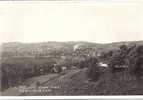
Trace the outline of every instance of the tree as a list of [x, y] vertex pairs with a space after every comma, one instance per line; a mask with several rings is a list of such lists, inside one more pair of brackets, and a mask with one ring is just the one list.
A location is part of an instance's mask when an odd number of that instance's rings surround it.
[[121, 45], [118, 50], [117, 50], [113, 53], [111, 58], [109, 62], [110, 71], [113, 73], [125, 70], [126, 69], [122, 67], [118, 67], [121, 66], [126, 65], [126, 60], [128, 53], [128, 47], [125, 45]]
[[141, 46], [136, 46], [136, 47], [132, 49], [134, 50], [131, 50], [128, 56], [129, 71], [131, 74], [132, 75], [137, 76], [135, 77], [140, 78], [143, 74], [143, 66], [142, 68], [143, 64], [143, 45], [139, 45]]
[[97, 64], [97, 58], [93, 57], [91, 57], [88, 61], [88, 67], [87, 76], [90, 80], [91, 81], [97, 81], [101, 75], [100, 69], [99, 68]]

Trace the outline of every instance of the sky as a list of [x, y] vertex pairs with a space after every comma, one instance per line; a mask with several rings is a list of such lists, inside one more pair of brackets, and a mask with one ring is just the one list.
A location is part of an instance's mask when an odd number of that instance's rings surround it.
[[134, 41], [143, 40], [143, 2], [137, 2], [137, 0], [132, 2], [126, 1], [128, 2], [101, 2], [97, 1], [75, 2], [77, 1], [68, 2], [62, 1], [64, 2], [38, 2], [34, 1], [30, 2], [5, 2], [0, 4], [0, 42], [24, 42], [29, 43], [34, 42], [57, 41], [86, 41], [100, 43], [106, 43], [122, 41]]

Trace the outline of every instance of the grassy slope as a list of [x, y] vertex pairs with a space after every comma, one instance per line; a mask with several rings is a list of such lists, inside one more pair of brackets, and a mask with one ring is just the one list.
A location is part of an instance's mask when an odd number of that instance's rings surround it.
[[49, 92], [45, 92], [35, 93], [27, 94], [30, 95], [138, 95], [143, 94], [143, 85], [138, 85], [138, 84], [134, 78], [127, 73], [126, 72], [122, 72], [116, 73], [116, 76], [109, 73], [105, 73], [101, 76], [100, 80], [94, 83], [95, 82], [90, 82], [86, 81], [89, 79], [86, 77], [86, 73], [87, 69], [81, 69], [83, 70], [78, 70], [69, 72], [69, 73], [58, 77], [42, 85], [44, 86], [53, 87], [57, 86], [60, 88], [56, 89], [53, 89]]
[[[120, 72], [113, 76], [112, 74], [107, 72], [102, 75], [100, 79], [96, 82], [88, 82], [88, 77], [87, 79], [86, 73], [87, 69], [79, 69], [75, 70], [72, 70], [65, 74], [58, 75], [45, 75], [37, 77], [31, 78], [25, 81], [25, 83], [30, 84], [30, 87], [38, 81], [41, 83], [41, 86], [46, 87], [52, 88], [51, 91], [43, 92], [32, 92], [24, 94], [17, 93], [19, 92], [13, 88], [10, 89], [6, 91], [3, 95], [10, 95], [10, 93], [12, 93], [11, 95], [38, 95], [42, 96], [47, 95], [138, 95], [143, 94], [143, 85], [139, 85], [133, 77], [129, 74], [125, 72]], [[52, 87], [57, 87], [59, 88], [54, 88]], [[36, 90], [36, 87], [35, 88]]]

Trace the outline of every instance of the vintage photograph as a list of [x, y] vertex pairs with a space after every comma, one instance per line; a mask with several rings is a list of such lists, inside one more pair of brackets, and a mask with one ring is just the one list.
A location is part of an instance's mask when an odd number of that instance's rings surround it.
[[0, 91], [0, 96], [100, 96], [143, 95], [143, 2], [131, 1], [125, 0], [126, 2], [121, 1], [115, 2], [110, 1], [106, 2], [96, 1], [66, 2], [67, 1], [55, 2], [31, 2], [16, 2], [18, 1], [0, 3], [0, 74], [1, 78]]

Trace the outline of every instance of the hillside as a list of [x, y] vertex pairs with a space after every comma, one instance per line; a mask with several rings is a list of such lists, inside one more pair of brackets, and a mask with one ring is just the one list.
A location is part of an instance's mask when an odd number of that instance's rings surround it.
[[[73, 71], [65, 75], [59, 77], [53, 80], [48, 81], [48, 82], [42, 85], [45, 87], [60, 87], [57, 89], [51, 89], [51, 91], [49, 92], [31, 93], [30, 94], [31, 95], [142, 95], [143, 93], [143, 85], [138, 85], [136, 81], [135, 81], [133, 77], [132, 77], [128, 74], [124, 72], [118, 73], [117, 72], [117, 77], [119, 78], [112, 78], [111, 79], [112, 75], [108, 73], [104, 73], [100, 79], [96, 82], [88, 82], [88, 78], [86, 76], [86, 69], [82, 69], [82, 70]], [[29, 93], [27, 94], [29, 95]]]
[[95, 49], [96, 52], [105, 52], [105, 51], [117, 49], [119, 46], [124, 44], [129, 45], [137, 44], [138, 45], [143, 44], [143, 41], [134, 41], [122, 42], [118, 42], [103, 44], [87, 42], [69, 41], [71, 42], [60, 42], [48, 41], [50, 42], [33, 43], [22, 43], [16, 42], [2, 43], [1, 48], [1, 53], [3, 57], [20, 56], [20, 57], [23, 56], [21, 57], [28, 56], [34, 56], [38, 54], [43, 56], [57, 54], [57, 55], [59, 54], [63, 54], [63, 52], [67, 54], [72, 54], [73, 52], [73, 47], [78, 44], [78, 45], [82, 46], [79, 48], [91, 48]]
[[[133, 77], [132, 77], [128, 74], [124, 72], [116, 73], [116, 77], [111, 77], [113, 76], [109, 73], [104, 73], [101, 77], [97, 82], [89, 82], [87, 76], [86, 78], [86, 73], [87, 69], [82, 69], [78, 70], [72, 70], [65, 74], [57, 75], [46, 75], [32, 78], [28, 79], [25, 81], [28, 86], [34, 86], [35, 86], [36, 82], [39, 81], [41, 83], [39, 87], [44, 87], [43, 89], [34, 87], [33, 90], [37, 90], [41, 89], [42, 92], [35, 92], [19, 93], [18, 90], [10, 89], [6, 90], [4, 94], [3, 92], [3, 95], [10, 95], [10, 91], [12, 93], [17, 93], [13, 95], [29, 95], [33, 96], [33, 95], [37, 96], [37, 95], [41, 96], [48, 95], [142, 95], [143, 93], [143, 86], [138, 84], [137, 83]], [[28, 89], [28, 87], [27, 86], [27, 91]], [[15, 92], [16, 91], [18, 92]]]
[[[135, 78], [136, 71], [134, 74], [130, 73], [131, 65], [132, 67], [132, 62], [136, 64], [132, 58], [129, 64], [130, 57], [129, 54], [134, 58], [142, 56], [143, 45], [143, 41], [133, 41], [129, 42], [123, 42], [107, 44], [97, 44], [86, 42], [57, 42], [35, 43], [29, 44], [13, 43], [3, 44], [2, 50], [1, 69], [2, 79], [1, 86], [1, 90], [3, 95], [122, 95], [138, 94], [139, 95], [143, 93], [142, 76], [141, 76], [139, 81], [137, 77]], [[25, 85], [25, 93], [21, 93], [19, 94], [18, 89], [13, 87], [19, 87], [19, 85]], [[99, 80], [95, 82], [91, 82], [89, 78], [95, 78], [99, 76], [100, 76]], [[98, 55], [92, 56], [96, 52], [100, 52], [105, 56], [96, 56]], [[122, 44], [128, 45], [126, 49], [120, 48]], [[142, 59], [135, 59], [141, 62], [140, 65], [136, 65], [135, 67], [142, 66]], [[107, 67], [100, 67], [99, 63], [107, 64]], [[73, 50], [75, 45], [79, 45], [77, 50]], [[96, 63], [101, 70], [96, 69]], [[134, 44], [141, 45], [134, 48]], [[91, 72], [87, 74], [87, 69], [91, 70]], [[107, 53], [112, 50], [114, 54]], [[138, 54], [138, 47], [140, 51]], [[113, 67], [112, 64], [116, 64]], [[10, 94], [14, 92], [16, 94]], [[116, 69], [118, 70], [116, 73]], [[138, 70], [141, 71], [143, 70]], [[32, 90], [31, 88], [32, 85]]]

